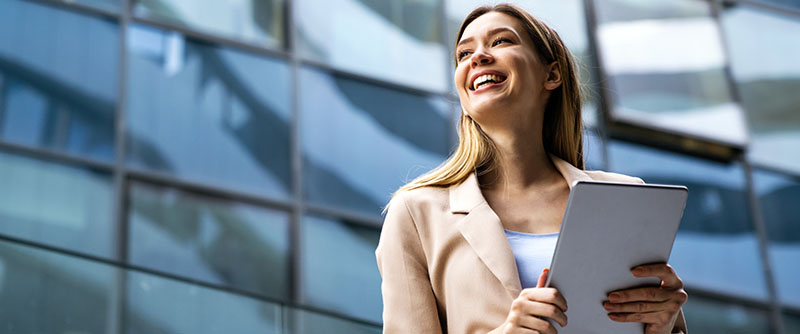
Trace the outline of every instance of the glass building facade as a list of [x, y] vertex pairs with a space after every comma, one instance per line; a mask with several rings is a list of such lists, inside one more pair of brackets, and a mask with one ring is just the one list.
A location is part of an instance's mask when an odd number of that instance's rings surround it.
[[[460, 110], [452, 82], [452, 47], [459, 22], [483, 0], [0, 0], [0, 333], [380, 333], [381, 324], [380, 278], [374, 256], [382, 221], [381, 210], [397, 187], [441, 163], [456, 145], [455, 125]], [[585, 96], [587, 166], [639, 176], [649, 183], [684, 184], [691, 192], [671, 258], [691, 296], [684, 310], [692, 333], [800, 333], [800, 106], [800, 3], [793, 0], [527, 0], [513, 1], [555, 28], [578, 59]]]

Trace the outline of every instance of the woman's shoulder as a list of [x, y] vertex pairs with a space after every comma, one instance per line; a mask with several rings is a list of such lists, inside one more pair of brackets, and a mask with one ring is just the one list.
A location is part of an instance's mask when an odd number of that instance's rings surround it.
[[592, 180], [601, 181], [621, 182], [628, 183], [645, 183], [641, 178], [618, 173], [602, 171], [600, 170], [587, 170], [583, 172], [585, 172]]
[[408, 190], [402, 190], [394, 194], [388, 205], [390, 210], [392, 206], [405, 206], [408, 211], [415, 211], [429, 207], [441, 207], [449, 205], [449, 187], [429, 186], [425, 186]]

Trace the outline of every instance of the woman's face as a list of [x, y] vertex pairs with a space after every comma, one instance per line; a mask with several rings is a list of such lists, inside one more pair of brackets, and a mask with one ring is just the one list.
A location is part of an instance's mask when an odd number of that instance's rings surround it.
[[498, 12], [490, 12], [477, 18], [466, 27], [455, 51], [457, 62], [454, 79], [462, 107], [466, 113], [483, 127], [518, 125], [524, 126], [535, 120], [541, 121], [542, 112], [533, 111], [543, 109], [550, 90], [555, 89], [552, 84], [548, 85], [548, 72], [553, 66], [543, 66], [536, 55], [533, 43], [520, 22], [514, 17]]

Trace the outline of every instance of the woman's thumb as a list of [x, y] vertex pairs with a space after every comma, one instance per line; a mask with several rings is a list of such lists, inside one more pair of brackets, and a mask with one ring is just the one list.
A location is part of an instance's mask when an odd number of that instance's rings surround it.
[[549, 268], [545, 268], [541, 274], [538, 280], [537, 286], [535, 287], [540, 288], [541, 288], [545, 287], [545, 283], [546, 283], [549, 272]]

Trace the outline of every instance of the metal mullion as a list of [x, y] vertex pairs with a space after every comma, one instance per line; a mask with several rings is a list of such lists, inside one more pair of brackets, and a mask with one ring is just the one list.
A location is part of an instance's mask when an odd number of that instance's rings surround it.
[[593, 0], [583, 0], [584, 16], [586, 24], [586, 33], [588, 44], [588, 54], [590, 55], [591, 71], [594, 75], [597, 83], [597, 91], [600, 93], [596, 95], [597, 114], [597, 123], [594, 130], [600, 141], [602, 160], [603, 160], [602, 169], [609, 170], [611, 165], [608, 146], [610, 138], [607, 125], [611, 122], [612, 116], [612, 99], [608, 85], [608, 76], [602, 65], [602, 58], [596, 33], [598, 26], [596, 11]]
[[[293, 201], [291, 211], [289, 238], [290, 250], [288, 255], [290, 265], [288, 274], [289, 278], [289, 300], [296, 304], [301, 304], [302, 290], [302, 245], [301, 226], [304, 214], [303, 173], [303, 159], [300, 117], [300, 61], [297, 49], [299, 39], [295, 32], [295, 0], [287, 0], [285, 15], [285, 37], [287, 46], [290, 51], [289, 55], [291, 67], [291, 102], [290, 141]], [[284, 318], [288, 323], [284, 323], [284, 330], [288, 331], [296, 322], [296, 314], [287, 311], [288, 315]]]
[[217, 199], [226, 200], [284, 211], [288, 211], [292, 209], [292, 201], [273, 199], [266, 197], [239, 192], [235, 190], [231, 190], [217, 186], [182, 180], [173, 176], [157, 172], [127, 169], [126, 172], [126, 179], [129, 183], [138, 181], [163, 187], [175, 189], [183, 192], [208, 197], [213, 197]]
[[353, 212], [353, 211], [331, 206], [315, 204], [306, 204], [304, 207], [307, 212], [318, 215], [341, 219], [352, 225], [355, 225], [369, 228], [378, 229], [382, 228], [382, 220], [379, 216], [377, 217], [368, 216], [360, 213]]
[[117, 20], [121, 18], [121, 14], [113, 11], [78, 3], [59, 0], [23, 0], [32, 3], [37, 3], [55, 8], [66, 9], [78, 13], [104, 17], [104, 18]]
[[93, 169], [111, 173], [113, 172], [113, 164], [94, 160], [82, 157], [75, 156], [64, 153], [41, 148], [33, 147], [7, 142], [0, 140], [0, 149], [10, 151], [34, 159], [43, 160], [49, 162], [68, 165], [72, 167]]
[[287, 59], [291, 58], [289, 53], [281, 49], [268, 47], [242, 41], [196, 30], [190, 28], [182, 25], [173, 24], [157, 20], [142, 17], [132, 16], [129, 22], [146, 25], [165, 30], [177, 32], [192, 40], [204, 43], [210, 43], [221, 46], [234, 48], [256, 54], [276, 58]]
[[782, 320], [780, 303], [778, 295], [777, 288], [768, 251], [768, 234], [761, 207], [757, 194], [756, 194], [752, 168], [744, 158], [742, 164], [746, 174], [746, 180], [748, 199], [751, 210], [751, 217], [758, 237], [759, 245], [759, 253], [762, 263], [762, 268], [767, 287], [767, 289], [770, 299], [771, 310], [770, 315], [773, 325], [774, 332], [780, 334], [786, 333]]

